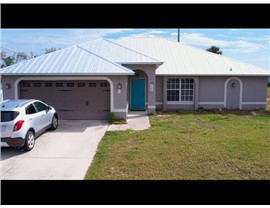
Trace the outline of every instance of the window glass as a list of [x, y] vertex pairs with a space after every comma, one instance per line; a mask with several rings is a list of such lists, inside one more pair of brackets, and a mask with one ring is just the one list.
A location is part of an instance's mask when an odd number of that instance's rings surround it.
[[106, 82], [101, 82], [100, 85], [100, 87], [107, 87], [108, 85], [108, 83]]
[[89, 87], [96, 87], [96, 83], [94, 83], [90, 82], [89, 85]]
[[78, 87], [85, 87], [85, 83], [78, 83]]
[[193, 101], [194, 84], [194, 80], [192, 79], [181, 79], [181, 101]]
[[67, 85], [67, 87], [74, 87], [74, 83], [72, 82], [68, 82]]
[[23, 82], [22, 85], [24, 87], [31, 87], [31, 83], [27, 82]]
[[179, 101], [179, 79], [168, 79], [167, 84], [167, 101]]
[[46, 105], [40, 102], [36, 102], [34, 103], [39, 112], [45, 110], [46, 110]]
[[36, 113], [36, 111], [33, 105], [31, 104], [27, 107], [26, 108], [26, 114], [32, 114]]
[[43, 86], [48, 87], [52, 87], [52, 83], [51, 82], [47, 82], [43, 84], [45, 85]]
[[187, 102], [192, 102], [194, 98], [194, 80], [189, 78], [175, 79], [177, 78], [172, 78], [167, 80], [167, 101], [177, 101], [182, 102], [180, 101]]
[[19, 114], [19, 112], [15, 111], [1, 111], [1, 122], [8, 122], [14, 120]]
[[37, 82], [34, 82], [34, 87], [41, 87], [41, 83]]
[[64, 84], [61, 82], [56, 82], [55, 85], [57, 87], [64, 87]]

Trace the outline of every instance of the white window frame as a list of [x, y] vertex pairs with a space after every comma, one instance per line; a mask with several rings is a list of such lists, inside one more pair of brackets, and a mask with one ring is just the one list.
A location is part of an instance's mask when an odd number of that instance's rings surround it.
[[[174, 105], [189, 105], [194, 104], [195, 88], [195, 82], [194, 78], [190, 77], [169, 77], [166, 82], [166, 100], [167, 104]], [[181, 79], [193, 79], [193, 100], [191, 101], [181, 101], [181, 89], [182, 91], [181, 84]], [[179, 79], [179, 101], [167, 101], [167, 91], [169, 90], [171, 90], [167, 88], [167, 83], [169, 79]], [[170, 89], [172, 90], [174, 90], [174, 89]], [[177, 88], [176, 90], [178, 90]]]

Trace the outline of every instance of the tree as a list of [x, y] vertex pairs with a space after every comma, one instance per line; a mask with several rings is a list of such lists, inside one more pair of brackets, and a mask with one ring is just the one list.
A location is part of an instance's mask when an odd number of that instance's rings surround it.
[[20, 52], [12, 54], [14, 55], [7, 56], [7, 53], [5, 51], [1, 51], [1, 58], [2, 62], [1, 64], [1, 68], [9, 66], [20, 62], [24, 60], [27, 60], [28, 58], [27, 54], [24, 52]]
[[27, 54], [24, 52], [18, 52], [15, 57], [15, 63], [18, 63], [24, 60], [27, 60], [28, 58]]
[[46, 54], [62, 49], [60, 48], [56, 49], [58, 48], [46, 48], [45, 50], [45, 54]]
[[220, 48], [215, 46], [211, 46], [210, 48], [206, 49], [207, 51], [221, 55], [222, 55], [222, 51], [220, 51]]
[[14, 56], [7, 56], [6, 52], [2, 51], [0, 52], [1, 54], [1, 58], [2, 62], [1, 64], [1, 68], [12, 65], [13, 63], [14, 65], [14, 58], [15, 60]]

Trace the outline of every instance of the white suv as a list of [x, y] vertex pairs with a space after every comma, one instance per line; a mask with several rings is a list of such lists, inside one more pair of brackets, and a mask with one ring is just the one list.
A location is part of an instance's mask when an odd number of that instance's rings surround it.
[[35, 138], [48, 129], [55, 130], [58, 126], [58, 116], [54, 108], [50, 106], [39, 100], [31, 100], [20, 99], [16, 100], [8, 100], [1, 102], [1, 147], [5, 146], [8, 147], [23, 147], [24, 151], [29, 151], [33, 149], [35, 144]]

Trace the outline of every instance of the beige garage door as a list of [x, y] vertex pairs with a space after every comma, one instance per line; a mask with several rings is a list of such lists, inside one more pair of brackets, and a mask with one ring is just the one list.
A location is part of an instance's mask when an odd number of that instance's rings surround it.
[[54, 107], [56, 109], [60, 119], [74, 120], [103, 119], [108, 119], [109, 114], [110, 110], [110, 86], [108, 82], [100, 80], [96, 81], [22, 81], [20, 84], [20, 99], [38, 99], [43, 101]]

